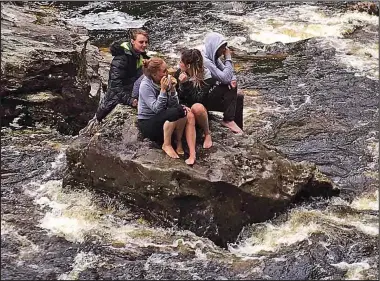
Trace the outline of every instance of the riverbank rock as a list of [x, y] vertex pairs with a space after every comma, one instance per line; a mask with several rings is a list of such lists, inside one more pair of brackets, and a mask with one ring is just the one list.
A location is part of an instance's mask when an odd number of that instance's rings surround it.
[[254, 141], [251, 137], [246, 135], [240, 136], [234, 135], [214, 120], [210, 122], [213, 135], [214, 146], [208, 150], [203, 150], [200, 144], [197, 149], [198, 162], [192, 167], [187, 166], [183, 159], [171, 159], [165, 155], [163, 151], [148, 140], [142, 140], [136, 126], [136, 110], [119, 104], [107, 117], [97, 133], [92, 136], [80, 135], [67, 150], [67, 170], [62, 184], [67, 187], [78, 188], [87, 188], [104, 191], [111, 194], [118, 194], [130, 202], [163, 221], [170, 221], [182, 228], [190, 230], [199, 235], [209, 238], [219, 245], [225, 245], [235, 239], [244, 225], [255, 222], [262, 222], [273, 217], [276, 213], [280, 212], [303, 196], [329, 196], [336, 191], [329, 180], [319, 173], [315, 166], [307, 163], [296, 163], [288, 160], [275, 151]]
[[19, 126], [32, 125], [38, 122], [52, 127], [65, 134], [74, 134], [84, 127], [88, 120], [94, 115], [102, 88], [101, 80], [98, 74], [99, 63], [96, 57], [100, 55], [98, 49], [88, 43], [88, 38], [86, 29], [71, 26], [58, 19], [59, 11], [49, 6], [41, 6], [32, 3], [21, 6], [1, 3], [1, 18], [1, 35], [2, 45], [1, 88], [0, 92], [2, 105], [1, 115], [2, 119], [2, 126], [7, 125], [17, 117]]
[[371, 15], [375, 15], [379, 16], [379, 6], [378, 2], [359, 2], [349, 6], [349, 10], [363, 12], [367, 13]]

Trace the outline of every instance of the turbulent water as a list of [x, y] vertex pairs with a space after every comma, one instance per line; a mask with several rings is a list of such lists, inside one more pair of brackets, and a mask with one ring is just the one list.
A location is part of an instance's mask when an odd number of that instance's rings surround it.
[[[65, 167], [65, 150], [74, 137], [61, 135], [55, 131], [45, 127], [20, 128], [16, 118], [9, 128], [2, 128], [1, 209], [2, 279], [170, 279], [378, 279], [378, 156], [379, 152], [377, 99], [379, 71], [378, 17], [347, 10], [343, 4], [232, 2], [202, 3], [126, 2], [59, 3], [67, 22], [84, 26], [89, 29], [94, 43], [104, 47], [115, 38], [125, 37], [125, 28], [143, 26], [150, 31], [150, 54], [165, 54], [175, 67], [181, 47], [200, 47], [205, 34], [211, 30], [225, 34], [231, 46], [242, 54], [235, 65], [240, 87], [246, 93], [245, 118], [246, 132], [276, 147], [291, 159], [312, 161], [342, 189], [341, 196], [325, 200], [315, 199], [297, 206], [269, 221], [244, 227], [236, 242], [223, 249], [206, 239], [176, 228], [165, 228], [150, 224], [116, 198], [83, 190], [62, 190], [62, 177]], [[260, 61], [243, 59], [267, 52], [287, 53], [286, 60]]]

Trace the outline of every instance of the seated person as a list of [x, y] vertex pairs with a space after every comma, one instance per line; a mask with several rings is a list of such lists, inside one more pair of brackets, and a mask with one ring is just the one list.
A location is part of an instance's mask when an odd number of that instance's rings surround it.
[[110, 46], [111, 53], [114, 57], [111, 63], [109, 74], [108, 86], [107, 91], [100, 103], [96, 113], [96, 118], [99, 122], [105, 118], [113, 109], [118, 103], [129, 105], [133, 107], [137, 107], [137, 99], [131, 96], [134, 83], [142, 74], [142, 68], [143, 60], [149, 58], [146, 54], [146, 50], [148, 42], [148, 34], [144, 30], [138, 29], [132, 31], [132, 35], [131, 42], [115, 42]]
[[[174, 158], [179, 158], [178, 154], [184, 154], [181, 140], [186, 123], [186, 115], [189, 110], [179, 104], [179, 101], [175, 86], [176, 80], [172, 77], [168, 77], [167, 64], [160, 58], [152, 58], [143, 62], [144, 77], [142, 78], [139, 90], [138, 107], [138, 126], [143, 136], [152, 140], [160, 144], [162, 143], [162, 148], [169, 157]], [[174, 130], [177, 144], [176, 151], [172, 146], [172, 135]]]
[[200, 51], [196, 49], [187, 49], [182, 51], [178, 69], [174, 76], [179, 82], [177, 85], [177, 89], [180, 101], [182, 103], [191, 108], [188, 114], [188, 120], [185, 131], [186, 140], [189, 148], [189, 157], [185, 162], [189, 165], [195, 164], [196, 154], [195, 148], [196, 142], [196, 132], [195, 125], [198, 124], [204, 133], [204, 137], [203, 148], [210, 148], [212, 145], [212, 140], [209, 128], [208, 115], [207, 111], [203, 103], [208, 92], [215, 83], [214, 79], [212, 79], [209, 71], [204, 68], [202, 55]]
[[[228, 49], [226, 40], [220, 33], [213, 32], [206, 35], [205, 39], [205, 43], [203, 51], [204, 65], [210, 71], [213, 78], [217, 80], [218, 85], [212, 90], [208, 96], [206, 107], [209, 110], [222, 111], [224, 115], [222, 124], [235, 133], [242, 133], [243, 125], [243, 106], [244, 96], [237, 93], [237, 83], [233, 71], [233, 67], [231, 55], [231, 51]], [[224, 64], [220, 58], [223, 54], [225, 61]]]

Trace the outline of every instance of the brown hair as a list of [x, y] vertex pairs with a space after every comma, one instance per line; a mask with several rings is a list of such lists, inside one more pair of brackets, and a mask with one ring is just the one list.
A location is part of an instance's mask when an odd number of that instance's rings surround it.
[[130, 35], [131, 39], [136, 40], [137, 36], [138, 35], [140, 34], [146, 37], [148, 40], [149, 42], [149, 37], [147, 32], [145, 30], [141, 29], [131, 29], [130, 31]]
[[203, 58], [201, 52], [197, 49], [186, 49], [181, 52], [181, 60], [190, 70], [192, 76], [190, 77], [194, 79], [193, 83], [195, 87], [200, 87], [203, 82], [204, 84], [204, 69]]
[[161, 66], [164, 62], [164, 60], [160, 58], [157, 57], [153, 57], [149, 59], [144, 61], [143, 64], [143, 69], [144, 75], [145, 75], [150, 78], [156, 73], [157, 73]]

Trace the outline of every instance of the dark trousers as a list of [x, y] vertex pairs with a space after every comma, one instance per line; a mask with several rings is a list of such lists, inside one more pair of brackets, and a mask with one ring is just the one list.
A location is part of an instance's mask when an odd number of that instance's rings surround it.
[[160, 112], [154, 116], [149, 119], [138, 119], [138, 126], [144, 138], [147, 138], [160, 144], [162, 144], [164, 139], [163, 130], [163, 126], [166, 121], [173, 122], [179, 119], [184, 117], [178, 109], [177, 107], [172, 107]]
[[243, 113], [244, 95], [237, 95], [237, 88], [229, 89], [228, 85], [218, 85], [211, 89], [211, 90], [208, 94], [204, 104], [207, 110], [212, 111], [216, 111], [223, 112], [223, 121], [234, 121], [243, 130]]

